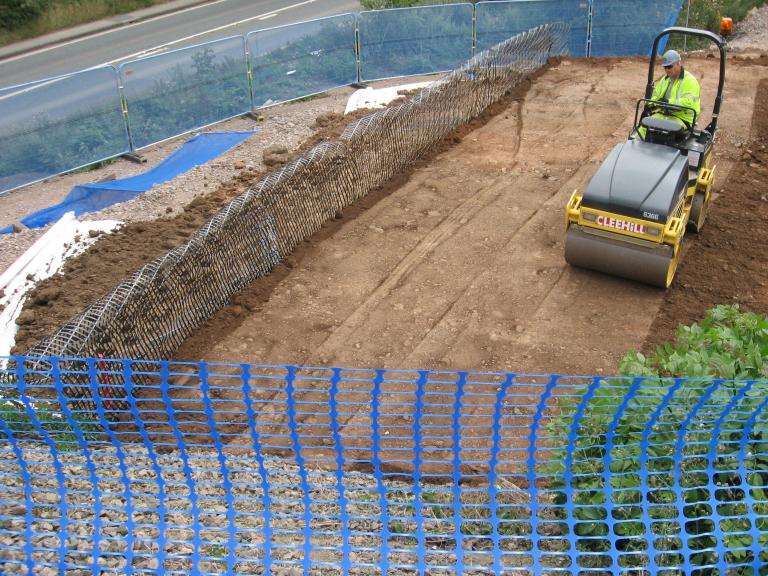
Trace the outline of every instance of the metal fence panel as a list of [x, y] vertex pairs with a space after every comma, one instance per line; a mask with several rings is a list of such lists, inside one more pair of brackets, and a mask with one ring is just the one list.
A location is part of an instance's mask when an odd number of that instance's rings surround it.
[[245, 51], [245, 37], [238, 36], [128, 62], [119, 67], [128, 106], [129, 125], [134, 148], [141, 148], [168, 138], [223, 120], [246, 113], [250, 110], [250, 98]]
[[253, 32], [246, 36], [252, 76], [253, 94], [253, 107], [256, 108], [290, 100], [325, 91], [357, 81], [357, 66], [355, 48], [355, 14], [346, 14], [337, 16]]
[[[461, 574], [560, 575], [764, 574], [768, 563], [768, 383], [447, 372], [61, 359], [31, 362], [17, 357], [0, 373], [0, 570], [4, 574], [296, 574], [325, 575]], [[106, 383], [120, 379], [128, 396], [116, 403]], [[92, 397], [89, 407], [71, 402], [73, 394]]]
[[593, 0], [592, 48], [591, 55], [595, 57], [626, 55], [649, 55], [655, 36], [665, 28], [675, 24], [683, 4], [683, 0], [650, 0], [639, 2], [632, 0]]
[[[472, 28], [473, 4], [443, 5], [373, 11], [364, 11], [359, 14], [360, 56], [360, 79], [369, 80], [423, 74], [451, 70], [472, 56]], [[510, 34], [505, 39], [515, 34]]]
[[0, 91], [0, 194], [60, 173], [125, 153], [130, 149], [122, 110], [117, 71], [114, 67], [103, 67], [78, 73], [14, 87]]
[[476, 3], [476, 51], [489, 48], [504, 39], [539, 25], [547, 23], [562, 22], [570, 25], [570, 35], [568, 41], [568, 53], [579, 58], [587, 55], [587, 47], [589, 16], [589, 0], [511, 0], [507, 1], [485, 1]]

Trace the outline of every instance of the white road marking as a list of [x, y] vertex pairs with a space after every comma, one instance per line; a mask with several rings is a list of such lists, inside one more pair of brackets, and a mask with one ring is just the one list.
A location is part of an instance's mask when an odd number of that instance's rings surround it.
[[[260, 20], [273, 17], [282, 12], [315, 2], [317, 0], [306, 0], [291, 5], [235, 22], [214, 28], [164, 44], [93, 66], [89, 69], [145, 55], [194, 38], [215, 32], [253, 20]], [[102, 36], [119, 30], [123, 30], [172, 16], [224, 2], [226, 0], [214, 0], [205, 4], [191, 7], [171, 13], [157, 16], [143, 21], [125, 25], [61, 43], [42, 48], [5, 59], [0, 60], [0, 64], [15, 61], [30, 56], [71, 45], [85, 40]]]
[[170, 13], [161, 15], [138, 22], [123, 25], [107, 30], [78, 38], [65, 42], [59, 43], [4, 59], [0, 59], [0, 63], [10, 62], [30, 56], [42, 53], [77, 43], [85, 40], [102, 36], [119, 30], [123, 30], [147, 23], [159, 20], [198, 9], [211, 6], [226, 1], [224, 0], [214, 0], [205, 4], [191, 7]]
[[259, 20], [268, 17], [276, 16], [278, 13], [309, 4], [313, 3], [317, 0], [305, 0], [305, 1], [294, 4], [272, 11], [254, 16], [235, 22], [224, 25], [201, 32], [182, 38], [129, 55], [106, 62], [102, 65], [110, 64], [124, 60], [138, 58], [146, 55], [149, 53], [155, 54], [159, 51], [179, 43], [242, 24], [254, 20]]

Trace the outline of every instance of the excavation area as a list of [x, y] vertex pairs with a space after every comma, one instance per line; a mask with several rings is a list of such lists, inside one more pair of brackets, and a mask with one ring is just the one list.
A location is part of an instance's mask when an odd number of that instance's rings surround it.
[[[568, 266], [563, 257], [566, 203], [574, 189], [583, 189], [607, 153], [630, 133], [637, 100], [644, 92], [648, 64], [642, 58], [558, 59], [476, 120], [451, 134], [414, 166], [334, 216], [270, 273], [239, 292], [176, 352], [174, 359], [212, 362], [581, 375], [614, 374], [621, 356], [632, 350], [652, 350], [656, 344], [673, 337], [677, 323], [698, 321], [705, 310], [719, 303], [738, 303], [743, 310], [768, 311], [767, 232], [768, 202], [768, 56], [729, 52], [724, 98], [715, 145], [716, 194], [703, 232], [685, 234], [683, 261], [671, 289], [664, 290]], [[40, 285], [52, 298], [30, 298], [16, 351], [23, 352], [38, 338], [58, 327], [62, 315], [74, 315], [119, 282], [131, 264], [153, 254], [146, 238], [167, 249], [192, 229], [200, 201], [177, 217], [127, 228], [101, 240], [65, 272]], [[708, 122], [717, 82], [718, 59], [701, 52], [687, 57], [686, 65], [702, 82], [702, 125]], [[242, 179], [205, 200], [213, 206], [249, 183]]]

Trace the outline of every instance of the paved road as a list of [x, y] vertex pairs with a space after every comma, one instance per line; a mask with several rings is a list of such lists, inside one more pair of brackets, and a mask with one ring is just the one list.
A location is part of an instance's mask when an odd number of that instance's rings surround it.
[[255, 30], [360, 10], [360, 3], [355, 0], [215, 0], [209, 3], [98, 33], [0, 61], [0, 88], [80, 70], [106, 63], [117, 64], [146, 55], [197, 44], [229, 36], [242, 34]]

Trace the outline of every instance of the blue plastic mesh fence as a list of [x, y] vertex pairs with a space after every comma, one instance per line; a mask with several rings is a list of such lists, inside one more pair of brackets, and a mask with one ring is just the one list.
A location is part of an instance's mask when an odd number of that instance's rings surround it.
[[[661, 380], [455, 372], [372, 370], [300, 367], [51, 359], [44, 364], [14, 357], [0, 376], [0, 571], [4, 574], [460, 574], [640, 574], [687, 575], [766, 574], [768, 561], [768, 381]], [[128, 393], [124, 403], [115, 403], [105, 382], [119, 381]], [[88, 408], [69, 400], [85, 389], [93, 402]]]
[[355, 14], [346, 14], [338, 16], [254, 32], [247, 35], [247, 43], [251, 66], [253, 89], [253, 107], [261, 107], [318, 93], [340, 86], [357, 82], [357, 59], [355, 51]]
[[476, 3], [476, 50], [483, 50], [508, 37], [532, 27], [551, 22], [563, 22], [569, 25], [570, 31], [567, 47], [570, 56], [581, 57], [587, 56], [587, 46], [590, 11], [589, 0], [513, 0], [505, 1], [497, 0]]
[[251, 102], [247, 72], [244, 36], [238, 36], [128, 62], [120, 66], [120, 72], [128, 105], [132, 143], [135, 148], [141, 148], [160, 141], [249, 111]]
[[128, 136], [120, 99], [117, 70], [110, 66], [6, 89], [0, 92], [0, 194], [64, 171], [93, 163], [125, 153], [129, 150]]
[[593, 17], [590, 55], [596, 57], [627, 55], [649, 55], [654, 38], [663, 29], [675, 24], [683, 4], [683, 0], [648, 0], [641, 2], [634, 0], [592, 0], [593, 8]]
[[[472, 57], [472, 22], [474, 9], [472, 4], [454, 4], [442, 6], [430, 6], [361, 12], [358, 17], [360, 64], [360, 78], [366, 80], [423, 74], [450, 70]], [[498, 41], [512, 37], [513, 33]]]

